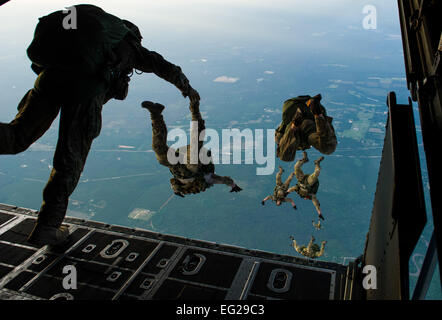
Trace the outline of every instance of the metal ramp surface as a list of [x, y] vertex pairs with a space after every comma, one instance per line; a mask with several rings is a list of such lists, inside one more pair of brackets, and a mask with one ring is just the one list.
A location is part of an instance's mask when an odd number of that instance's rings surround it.
[[[346, 267], [338, 264], [304, 259], [209, 242], [162, 234], [139, 229], [133, 229], [67, 217], [64, 222], [71, 228], [71, 237], [65, 245], [58, 247], [37, 247], [27, 243], [26, 238], [33, 226], [36, 216], [36, 211], [0, 204], [0, 299], [53, 299], [98, 300], [175, 300], [179, 299], [202, 300], [323, 299], [341, 299]], [[64, 289], [63, 280], [70, 273], [63, 270], [65, 266], [75, 266], [77, 289]]]

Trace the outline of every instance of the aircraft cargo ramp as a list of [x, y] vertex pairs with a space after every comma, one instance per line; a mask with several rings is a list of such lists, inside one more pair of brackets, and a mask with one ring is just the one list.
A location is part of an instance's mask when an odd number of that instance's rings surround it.
[[[319, 299], [323, 300], [342, 299], [344, 295], [347, 267], [338, 264], [280, 255], [267, 252], [161, 234], [139, 229], [133, 229], [67, 217], [64, 222], [71, 229], [71, 237], [65, 245], [58, 247], [37, 247], [27, 243], [26, 238], [33, 226], [36, 216], [36, 211], [0, 204], [0, 299], [132, 300], [137, 299], [143, 300], [192, 299], [204, 300]], [[75, 270], [77, 287], [65, 289], [64, 280]]]

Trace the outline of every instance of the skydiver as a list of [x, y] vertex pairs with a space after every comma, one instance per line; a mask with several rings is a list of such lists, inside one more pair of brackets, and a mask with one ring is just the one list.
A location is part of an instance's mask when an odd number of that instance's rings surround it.
[[275, 139], [277, 146], [277, 157], [283, 161], [290, 162], [294, 160], [297, 150], [304, 150], [308, 149], [312, 146], [322, 153], [327, 155], [334, 152], [337, 145], [337, 141], [334, 129], [332, 123], [333, 118], [327, 116], [324, 106], [320, 102], [323, 97], [319, 94], [313, 97], [308, 96], [301, 96], [287, 100], [283, 103], [282, 121], [276, 130], [275, 135]]
[[130, 77], [134, 69], [154, 74], [176, 86], [184, 97], [189, 97], [193, 103], [198, 103], [200, 98], [198, 92], [193, 89], [180, 67], [167, 61], [159, 54], [143, 47], [141, 43], [142, 37], [138, 28], [132, 23], [107, 13], [100, 8], [92, 5], [76, 5], [77, 28], [66, 29], [64, 25], [65, 13], [61, 10], [41, 18], [36, 28], [33, 41], [26, 51], [32, 63], [31, 68], [38, 76], [33, 89], [29, 90], [18, 105], [18, 115], [9, 123], [0, 123], [0, 154], [16, 154], [24, 151], [47, 131], [60, 111], [59, 136], [53, 160], [53, 168], [48, 181], [43, 191], [43, 200], [36, 223], [27, 241], [39, 245], [63, 243], [69, 237], [69, 228], [62, 225], [68, 205], [68, 200], [77, 185], [93, 140], [99, 135], [101, 127], [101, 116], [102, 106], [112, 98], [124, 100], [127, 94]]
[[308, 157], [306, 152], [304, 150], [303, 154], [303, 158], [297, 161], [294, 167], [294, 173], [298, 181], [296, 185], [288, 190], [291, 192], [296, 192], [300, 197], [304, 199], [311, 200], [317, 212], [320, 219], [325, 220], [321, 212], [320, 205], [319, 201], [316, 196], [319, 186], [319, 182], [318, 178], [321, 170], [320, 163], [324, 158], [323, 156], [314, 161], [315, 165], [315, 169], [313, 173], [309, 175], [304, 173], [301, 168], [303, 164], [309, 161]]
[[321, 230], [322, 228], [321, 222], [319, 219], [317, 223], [314, 222], [316, 221], [312, 221], [312, 223], [313, 227], [317, 230]]
[[321, 246], [320, 248], [318, 244], [314, 243], [315, 239], [312, 235], [311, 239], [307, 246], [299, 246], [293, 236], [289, 236], [292, 241], [292, 245], [295, 250], [299, 253], [309, 258], [314, 259], [319, 257], [323, 255], [327, 241], [323, 241], [321, 242]]
[[295, 172], [292, 172], [284, 183], [282, 183], [281, 177], [283, 172], [284, 172], [283, 168], [279, 165], [279, 171], [276, 176], [276, 185], [274, 189], [273, 194], [268, 196], [264, 199], [261, 201], [262, 205], [265, 205], [265, 202], [269, 200], [276, 202], [276, 205], [279, 206], [284, 202], [288, 202], [291, 203], [292, 207], [296, 210], [297, 208], [293, 199], [287, 197], [290, 192], [291, 192], [289, 187], [292, 180], [295, 175]]
[[[209, 158], [208, 164], [203, 164], [200, 160], [197, 164], [193, 164], [188, 160], [191, 160], [191, 145], [185, 146], [187, 157], [185, 163], [178, 162], [176, 163], [169, 162], [168, 154], [172, 154], [179, 155], [179, 150], [175, 150], [167, 145], [167, 128], [163, 118], [162, 113], [165, 107], [160, 104], [148, 101], [144, 101], [141, 106], [149, 110], [152, 124], [152, 147], [159, 163], [164, 166], [168, 167], [173, 177], [170, 181], [171, 187], [176, 195], [182, 197], [186, 194], [196, 194], [202, 192], [216, 184], [224, 184], [232, 188], [229, 192], [240, 192], [242, 189], [236, 184], [232, 178], [215, 174], [215, 167], [211, 159], [209, 150], [203, 150]], [[191, 112], [192, 120], [198, 123], [198, 137], [200, 137], [201, 133], [205, 128], [205, 123], [201, 116], [199, 108], [199, 101], [191, 102], [189, 108]], [[198, 140], [198, 156], [203, 146], [203, 142]]]

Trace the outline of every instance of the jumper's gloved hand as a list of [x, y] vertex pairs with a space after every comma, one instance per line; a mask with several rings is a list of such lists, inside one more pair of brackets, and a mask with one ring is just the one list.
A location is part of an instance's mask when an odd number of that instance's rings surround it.
[[200, 98], [199, 93], [194, 89], [193, 89], [188, 80], [183, 73], [182, 75], [181, 73], [181, 85], [178, 86], [180, 89], [183, 96], [184, 98], [189, 97], [191, 103], [195, 103], [199, 102]]
[[230, 191], [231, 192], [239, 192], [243, 189], [241, 188], [235, 184]]
[[187, 95], [192, 103], [198, 103], [200, 101], [200, 97], [198, 92], [194, 89], [191, 86]]
[[180, 197], [184, 198], [184, 195], [183, 194], [179, 192], [175, 192], [175, 196], [176, 195]]

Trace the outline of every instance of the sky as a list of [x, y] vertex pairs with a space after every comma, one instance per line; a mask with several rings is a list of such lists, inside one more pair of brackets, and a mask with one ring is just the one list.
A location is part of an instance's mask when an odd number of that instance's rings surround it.
[[[379, 46], [390, 41], [394, 42], [400, 40], [400, 30], [398, 24], [398, 17], [390, 12], [396, 12], [396, 0], [361, 1], [356, 5], [354, 0], [308, 0], [276, 1], [262, 0], [227, 1], [211, 0], [206, 1], [198, 0], [186, 1], [174, 0], [136, 1], [132, 0], [124, 1], [105, 0], [88, 2], [102, 7], [107, 11], [120, 17], [129, 19], [139, 27], [143, 35], [143, 45], [152, 50], [162, 53], [164, 57], [190, 71], [193, 66], [188, 57], [195, 52], [196, 47], [200, 48], [200, 56], [193, 59], [222, 58], [227, 55], [244, 54], [255, 55], [273, 53], [276, 59], [280, 53], [291, 52], [295, 64], [301, 52], [311, 53], [312, 57], [325, 56], [324, 64], [336, 67], [347, 66], [353, 55], [361, 56], [365, 55], [379, 66], [377, 72], [388, 66], [379, 64]], [[32, 40], [34, 29], [39, 17], [74, 4], [76, 2], [59, 0], [38, 1], [26, 0], [14, 0], [2, 6], [0, 13], [1, 24], [0, 41], [3, 43], [0, 50], [0, 65], [7, 76], [0, 77], [0, 85], [4, 88], [12, 88], [0, 110], [0, 121], [15, 116], [16, 109], [14, 105], [35, 78], [29, 67], [30, 63], [26, 55], [26, 49]], [[377, 7], [377, 30], [364, 30], [362, 24], [364, 17], [363, 9], [367, 4]], [[220, 74], [218, 81], [237, 82], [238, 76]], [[386, 47], [384, 56], [390, 54], [390, 48]], [[358, 42], [358, 47], [353, 43]]]
[[[385, 108], [384, 98], [386, 90], [398, 90], [398, 103], [406, 103], [407, 95], [400, 32], [396, 0], [163, 0], [128, 0], [124, 1], [105, 0], [87, 2], [101, 7], [108, 12], [131, 21], [138, 26], [143, 36], [143, 45], [162, 54], [168, 60], [180, 65], [202, 97], [202, 108], [204, 116], [212, 126], [222, 104], [242, 105], [244, 96], [253, 93], [266, 98], [264, 115], [274, 116], [290, 93], [296, 95], [303, 90], [325, 90], [324, 98], [337, 116], [339, 108], [348, 107], [350, 102], [365, 108]], [[78, 3], [73, 1], [55, 0], [38, 1], [32, 0], [12, 0], [0, 8], [0, 98], [0, 122], [8, 122], [15, 116], [18, 102], [35, 80], [26, 52], [39, 17]], [[187, 103], [175, 88], [156, 77], [133, 77], [128, 100], [121, 102], [110, 101], [104, 110], [102, 138], [93, 143], [103, 149], [108, 131], [116, 135], [120, 131], [129, 136], [131, 129], [141, 136], [151, 129], [146, 126], [145, 115], [139, 107], [139, 102], [145, 97], [167, 103], [166, 118], [169, 124], [183, 115], [175, 110], [184, 110]], [[377, 29], [368, 31], [363, 28], [364, 8], [368, 5], [377, 9]], [[37, 147], [49, 147], [43, 143], [54, 143], [57, 131], [52, 128]], [[98, 179], [91, 168], [102, 158], [89, 157], [85, 174]], [[255, 113], [247, 125], [268, 126], [264, 117], [257, 119]], [[38, 185], [37, 190], [35, 209], [38, 208], [42, 186]], [[231, 126], [242, 124], [240, 118], [232, 115]], [[124, 140], [117, 144], [132, 146], [139, 142]], [[357, 114], [350, 114], [350, 121], [357, 122]], [[371, 202], [365, 214], [368, 224]], [[327, 184], [325, 180], [321, 190], [325, 192]], [[376, 128], [382, 133], [383, 123]], [[49, 155], [44, 163], [51, 163]], [[139, 210], [129, 214], [139, 215]], [[46, 172], [41, 179], [45, 183]], [[129, 170], [125, 164], [122, 171]], [[334, 190], [329, 183], [329, 192]]]

